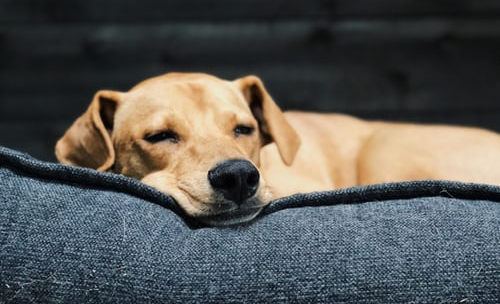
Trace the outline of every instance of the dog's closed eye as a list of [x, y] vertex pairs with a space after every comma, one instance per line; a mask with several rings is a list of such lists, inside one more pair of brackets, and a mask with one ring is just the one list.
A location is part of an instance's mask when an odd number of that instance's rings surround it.
[[234, 128], [234, 132], [235, 136], [246, 135], [252, 135], [255, 130], [255, 128], [251, 126], [242, 125], [238, 125]]
[[160, 132], [149, 134], [144, 137], [144, 140], [154, 144], [156, 143], [163, 142], [178, 143], [180, 139], [178, 134], [174, 131], [170, 130], [166, 130]]

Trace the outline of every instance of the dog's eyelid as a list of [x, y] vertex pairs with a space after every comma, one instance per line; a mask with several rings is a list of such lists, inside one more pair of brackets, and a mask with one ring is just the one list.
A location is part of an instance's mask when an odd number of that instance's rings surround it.
[[251, 125], [243, 124], [238, 124], [234, 129], [233, 131], [236, 136], [245, 135], [250, 135], [254, 133], [255, 129], [256, 128]]
[[179, 136], [175, 131], [171, 130], [163, 130], [165, 131], [161, 131], [147, 134], [144, 136], [144, 140], [154, 144], [156, 143], [163, 142], [177, 143], [181, 140]]

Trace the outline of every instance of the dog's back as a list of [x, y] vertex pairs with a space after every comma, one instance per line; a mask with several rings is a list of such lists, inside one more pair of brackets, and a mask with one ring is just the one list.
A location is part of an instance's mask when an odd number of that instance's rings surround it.
[[287, 119], [301, 137], [302, 144], [292, 165], [287, 167], [279, 161], [276, 149], [271, 146], [263, 148], [261, 168], [275, 194], [287, 195], [292, 193], [334, 189], [369, 184], [415, 180], [436, 179], [495, 184], [500, 185], [500, 136], [494, 132], [477, 128], [368, 121], [361, 120], [351, 116], [336, 114], [323, 114], [300, 112], [285, 112]]

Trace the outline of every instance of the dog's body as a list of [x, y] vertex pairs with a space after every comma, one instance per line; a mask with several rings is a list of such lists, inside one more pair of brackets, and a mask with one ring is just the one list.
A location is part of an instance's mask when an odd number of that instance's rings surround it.
[[441, 179], [496, 184], [500, 184], [500, 136], [493, 132], [472, 128], [363, 121], [349, 116], [334, 114], [321, 114], [298, 112], [281, 112], [256, 76], [249, 76], [233, 81], [226, 81], [204, 74], [167, 74], [142, 82], [127, 93], [108, 91], [98, 92], [86, 113], [80, 117], [59, 141], [56, 147], [56, 155], [61, 162], [119, 173], [136, 178], [174, 197], [186, 213], [207, 224], [216, 225], [232, 224], [253, 219], [271, 199], [301, 192], [327, 190], [374, 183], [429, 179]]
[[279, 155], [273, 145], [263, 146], [260, 169], [276, 195], [283, 196], [296, 192], [305, 192], [334, 189], [387, 182], [433, 179], [451, 180], [495, 184], [500, 184], [500, 136], [493, 132], [481, 129], [460, 127], [364, 121], [350, 116], [335, 114], [322, 114], [298, 112], [285, 112], [285, 117], [300, 136], [302, 144], [292, 164], [288, 166], [279, 161]]

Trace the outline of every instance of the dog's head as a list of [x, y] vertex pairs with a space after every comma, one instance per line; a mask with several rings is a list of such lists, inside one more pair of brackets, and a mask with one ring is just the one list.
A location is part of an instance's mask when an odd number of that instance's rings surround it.
[[247, 221], [255, 217], [270, 200], [272, 196], [258, 169], [261, 146], [275, 142], [284, 163], [288, 164], [292, 162], [300, 144], [298, 136], [287, 122], [281, 111], [267, 92], [259, 78], [251, 75], [231, 82], [203, 74], [176, 74], [172, 73], [146, 80], [127, 92], [99, 91], [95, 96], [87, 111], [75, 121], [56, 145], [56, 156], [61, 163], [93, 168], [102, 171], [111, 171], [138, 179], [172, 196], [187, 214], [208, 225], [226, 225]]

